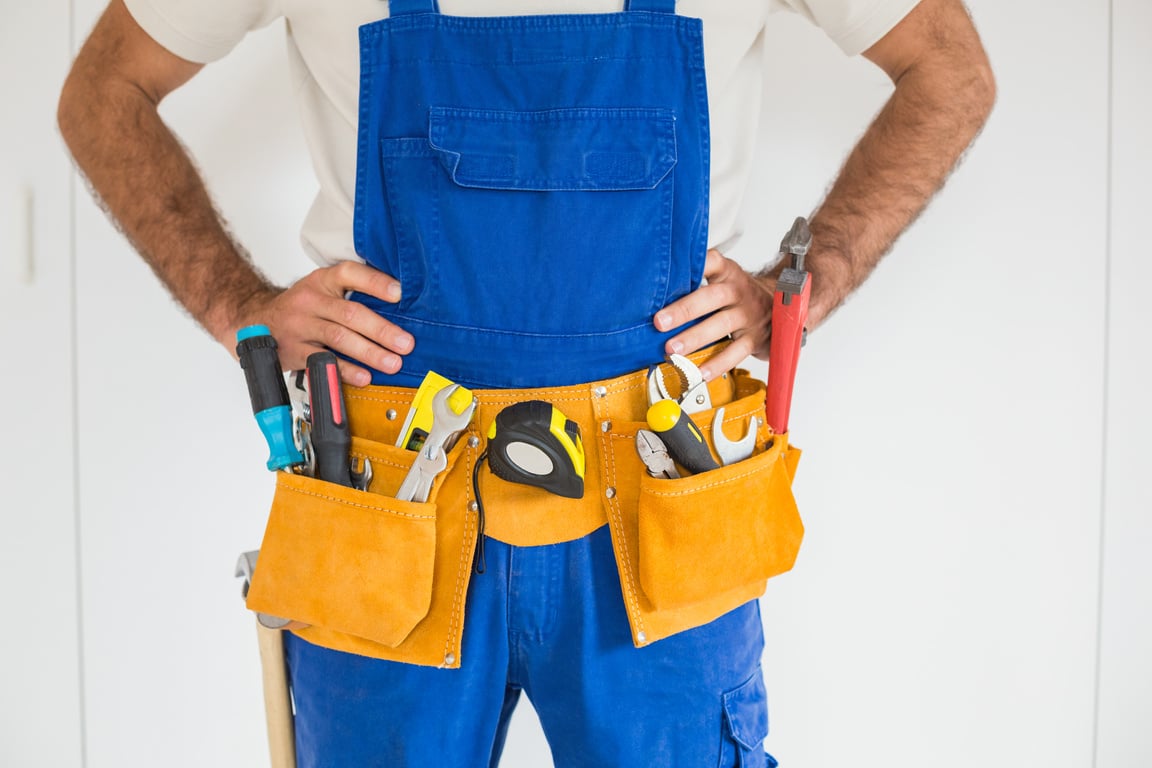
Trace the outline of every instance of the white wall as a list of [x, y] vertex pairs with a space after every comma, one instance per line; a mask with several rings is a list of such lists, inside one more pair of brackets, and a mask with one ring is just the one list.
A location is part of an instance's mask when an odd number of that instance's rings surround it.
[[[1152, 645], [1151, 499], [1142, 473], [1152, 413], [1142, 396], [1152, 384], [1144, 333], [1152, 319], [1140, 292], [1150, 277], [1141, 226], [1148, 201], [1152, 19], [1145, 0], [1095, 0], [1085, 3], [970, 2], [998, 73], [1001, 100], [984, 136], [947, 189], [855, 298], [816, 334], [804, 352], [793, 420], [795, 438], [806, 450], [796, 488], [809, 532], [796, 571], [771, 582], [764, 604], [772, 727], [768, 748], [788, 767], [960, 765], [1140, 768], [1152, 763], [1152, 673], [1145, 650]], [[0, 282], [0, 338], [41, 372], [34, 387], [1, 377], [0, 402], [51, 402], [52, 434], [76, 437], [79, 527], [76, 523], [70, 446], [61, 475], [46, 475], [41, 457], [69, 440], [37, 444], [25, 410], [9, 421], [0, 464], [14, 489], [0, 505], [0, 590], [30, 632], [0, 636], [0, 766], [266, 765], [255, 643], [230, 570], [237, 553], [258, 544], [270, 490], [239, 367], [178, 311], [80, 188], [76, 192], [74, 266], [57, 217], [37, 221], [37, 244], [61, 263], [28, 286]], [[309, 269], [295, 235], [313, 188], [283, 62], [282, 27], [258, 33], [171, 98], [164, 113], [197, 155], [221, 207], [263, 267], [284, 281]], [[773, 65], [748, 238], [734, 255], [751, 267], [766, 260], [793, 216], [811, 210], [855, 137], [889, 92], [884, 76], [862, 61], [845, 59], [816, 31], [786, 15], [769, 33]], [[48, 65], [38, 89], [10, 75], [13, 39], [44, 56], [68, 25], [64, 6], [12, 37], [16, 0], [2, 0], [2, 92], [33, 93], [27, 120], [0, 119], [0, 192], [28, 173], [59, 185], [67, 166], [52, 145], [36, 161], [11, 151], [13, 126], [44, 141], [64, 64]], [[508, 767], [548, 765], [547, 751], [530, 711], [522, 704], [504, 759]], [[30, 326], [76, 350], [75, 364], [30, 341]], [[103, 0], [75, 1], [77, 35], [89, 30]], [[35, 554], [47, 545], [62, 565], [51, 569]], [[64, 210], [65, 195], [57, 193], [41, 211]], [[75, 373], [75, 431], [68, 379]]]
[[0, 766], [34, 768], [79, 765], [82, 752], [79, 624], [77, 606], [77, 523], [74, 491], [73, 312], [71, 302], [71, 171], [55, 133], [55, 100], [70, 61], [67, 1], [51, 0], [23, 3], [0, 1], [0, 352], [5, 356], [0, 381], [0, 614], [5, 622], [0, 634]]

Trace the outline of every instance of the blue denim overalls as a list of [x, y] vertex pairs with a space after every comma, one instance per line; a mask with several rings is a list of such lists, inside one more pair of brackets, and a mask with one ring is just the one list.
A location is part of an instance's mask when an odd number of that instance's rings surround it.
[[[361, 27], [361, 94], [355, 213], [355, 247], [369, 264], [401, 280], [404, 297], [397, 306], [355, 296], [417, 339], [398, 375], [374, 374], [374, 383], [416, 387], [429, 369], [474, 389], [560, 386], [614, 377], [662, 361], [665, 338], [651, 324], [655, 311], [700, 285], [706, 249], [709, 165], [708, 115], [701, 21], [675, 15], [674, 0], [632, 0], [623, 13], [464, 18], [440, 15], [435, 0], [391, 0], [391, 18]], [[609, 533], [603, 528], [577, 541], [528, 548], [489, 541], [486, 572], [470, 581], [462, 652], [471, 662], [451, 671], [370, 659], [316, 647], [291, 634], [286, 639], [296, 712], [298, 758], [300, 766], [484, 766], [498, 763], [511, 712], [522, 690], [533, 700], [559, 768], [775, 766], [761, 746], [768, 727], [760, 663], [763, 641], [758, 603], [750, 602], [715, 621], [638, 650], [632, 643]]]

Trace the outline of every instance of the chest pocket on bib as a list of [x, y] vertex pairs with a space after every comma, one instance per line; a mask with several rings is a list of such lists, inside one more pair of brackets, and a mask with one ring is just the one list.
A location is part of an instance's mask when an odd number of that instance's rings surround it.
[[606, 333], [646, 323], [668, 298], [673, 206], [673, 168], [677, 161], [673, 111], [651, 108], [589, 108], [513, 111], [431, 107], [428, 138], [385, 138], [379, 141], [387, 211], [394, 233], [395, 253], [380, 255], [403, 283], [404, 296], [398, 312], [442, 323], [510, 332], [571, 335]]

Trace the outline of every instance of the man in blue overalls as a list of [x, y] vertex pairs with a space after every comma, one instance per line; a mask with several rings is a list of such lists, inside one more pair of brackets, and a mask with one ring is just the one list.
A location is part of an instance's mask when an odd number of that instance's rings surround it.
[[[774, 274], [749, 274], [721, 254], [739, 237], [739, 210], [759, 108], [758, 66], [768, 1], [729, 2], [492, 0], [474, 4], [429, 0], [352, 0], [346, 3], [114, 0], [77, 59], [62, 99], [60, 123], [75, 157], [112, 213], [178, 300], [229, 349], [238, 328], [257, 321], [272, 327], [286, 368], [302, 368], [306, 355], [327, 346], [346, 358], [344, 379], [357, 386], [415, 387], [429, 369], [476, 389], [565, 387], [641, 371], [671, 353], [689, 354], [730, 338], [701, 363], [705, 379], [717, 378], [750, 355], [765, 356]], [[759, 665], [764, 640], [756, 601], [643, 648], [628, 623], [609, 531], [601, 526], [534, 546], [510, 534], [487, 541], [487, 571], [469, 582], [460, 669], [438, 669], [346, 653], [286, 635], [301, 765], [496, 765], [512, 710], [522, 690], [535, 704], [558, 766], [751, 766], [775, 764], [763, 751], [768, 716]], [[847, 53], [863, 53], [896, 81], [896, 92], [855, 149], [813, 221], [811, 326], [817, 325], [857, 287], [932, 195], [986, 119], [995, 91], [982, 47], [960, 0], [786, 0], [822, 26]], [[155, 112], [160, 100], [256, 27], [284, 14], [321, 190], [304, 228], [305, 247], [322, 266], [286, 290], [267, 284], [229, 238], [191, 164]]]

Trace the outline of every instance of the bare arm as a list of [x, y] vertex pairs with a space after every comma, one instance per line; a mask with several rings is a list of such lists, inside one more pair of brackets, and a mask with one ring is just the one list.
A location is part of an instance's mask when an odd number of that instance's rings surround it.
[[[413, 338], [358, 303], [344, 300], [345, 290], [356, 290], [393, 302], [400, 296], [398, 281], [361, 263], [348, 263], [315, 271], [286, 290], [268, 283], [229, 234], [189, 156], [156, 111], [163, 97], [192, 78], [203, 66], [179, 58], [155, 42], [137, 24], [120, 0], [112, 0], [76, 59], [61, 96], [58, 117], [61, 131], [76, 161], [111, 216], [176, 299], [219, 342], [232, 351], [236, 329], [258, 321], [269, 326], [280, 343], [282, 363], [288, 368], [302, 368], [307, 355], [326, 346], [390, 373], [400, 368], [402, 354], [412, 349]], [[366, 370], [344, 365], [345, 376], [355, 384], [369, 383]]]
[[[864, 55], [883, 69], [895, 82], [895, 91], [850, 154], [826, 198], [811, 219], [813, 245], [805, 264], [813, 276], [809, 328], [817, 327], [866, 279], [902, 231], [919, 215], [981, 129], [994, 103], [995, 87], [990, 67], [978, 36], [960, 0], [925, 0]], [[730, 334], [734, 341], [704, 372], [711, 377], [739, 363], [746, 355], [768, 356], [768, 328], [776, 270], [752, 276], [718, 252], [710, 251], [704, 268], [708, 284], [664, 308], [655, 318], [656, 327], [666, 331], [715, 311], [711, 317], [668, 341], [668, 351], [699, 349]]]

